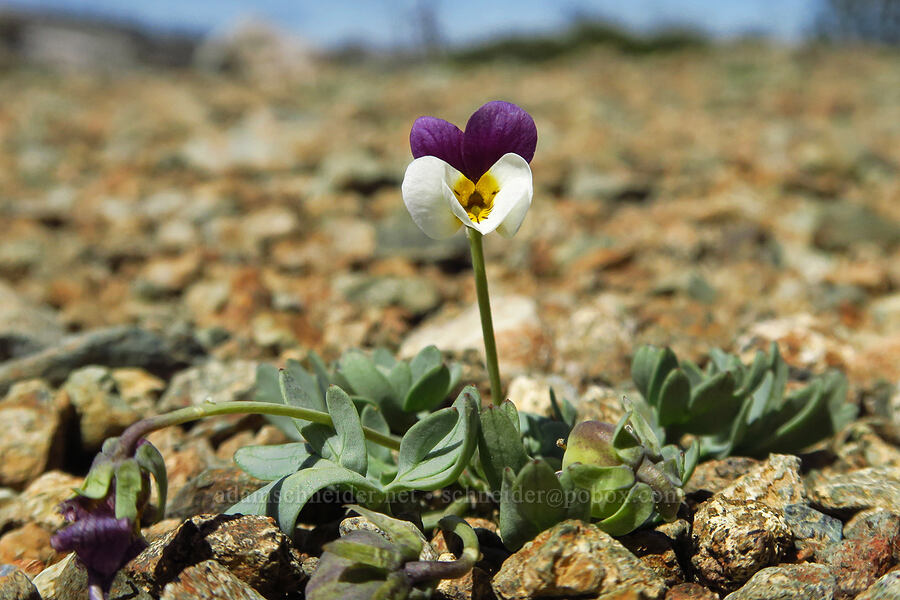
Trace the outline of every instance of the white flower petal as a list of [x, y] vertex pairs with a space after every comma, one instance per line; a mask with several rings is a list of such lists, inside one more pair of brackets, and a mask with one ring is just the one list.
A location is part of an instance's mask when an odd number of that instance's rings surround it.
[[461, 225], [460, 219], [448, 207], [448, 201], [458, 204], [447, 182], [456, 180], [460, 175], [457, 170], [441, 159], [431, 156], [426, 156], [415, 159], [408, 167], [401, 188], [403, 200], [414, 222], [426, 235], [433, 239], [446, 239], [456, 233]]
[[518, 230], [531, 204], [533, 193], [532, 173], [526, 160], [517, 154], [513, 153], [507, 153], [496, 162], [488, 172], [497, 182], [500, 192], [495, 196], [493, 208], [489, 216], [480, 223], [465, 223], [485, 234], [495, 230], [506, 238], [512, 237]]
[[[490, 171], [500, 183], [501, 191], [497, 198], [499, 198], [507, 187], [511, 188], [512, 207], [503, 221], [497, 226], [497, 233], [506, 238], [512, 238], [519, 229], [531, 204], [533, 196], [533, 181], [530, 167], [525, 159], [516, 154], [507, 154], [498, 161]], [[506, 163], [501, 166], [501, 162], [508, 157], [513, 157]], [[506, 178], [505, 182], [500, 178]]]

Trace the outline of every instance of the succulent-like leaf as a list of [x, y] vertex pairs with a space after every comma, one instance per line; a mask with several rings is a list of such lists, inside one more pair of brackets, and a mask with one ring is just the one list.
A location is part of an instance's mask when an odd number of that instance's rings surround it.
[[126, 518], [132, 521], [136, 521], [138, 514], [138, 500], [142, 490], [143, 483], [140, 468], [135, 460], [129, 459], [118, 464], [115, 471], [115, 513], [116, 519]]
[[511, 469], [506, 469], [504, 473], [500, 499], [500, 534], [504, 544], [511, 550], [516, 550], [546, 529], [565, 519], [567, 515], [567, 495], [553, 469], [543, 460], [534, 460], [525, 464], [516, 476]]
[[691, 387], [689, 379], [681, 369], [674, 369], [667, 376], [661, 388], [656, 411], [659, 425], [665, 427], [670, 425], [682, 423], [689, 418], [688, 405], [691, 398]]
[[434, 345], [429, 345], [421, 350], [411, 361], [410, 365], [413, 381], [419, 380], [427, 373], [431, 371], [438, 366], [442, 364], [442, 357], [440, 352]]
[[[279, 383], [284, 403], [288, 405], [324, 412], [328, 409], [322, 395], [317, 394], [318, 387], [315, 379], [300, 367], [297, 362], [291, 366], [279, 371]], [[301, 424], [306, 422], [298, 420]]]
[[627, 488], [634, 484], [635, 478], [633, 470], [626, 465], [612, 466], [602, 466], [576, 463], [566, 468], [572, 480], [577, 487], [589, 490], [596, 489], [602, 491], [614, 490]]
[[393, 398], [393, 388], [388, 380], [363, 353], [356, 351], [351, 351], [344, 354], [340, 359], [338, 369], [349, 384], [354, 393], [370, 398], [376, 401], [381, 401]]
[[403, 410], [409, 412], [416, 412], [432, 409], [447, 397], [451, 378], [449, 369], [444, 364], [438, 364], [414, 380], [415, 381], [405, 396], [403, 403]]
[[168, 482], [166, 465], [163, 457], [157, 448], [149, 443], [141, 443], [136, 450], [135, 459], [139, 467], [153, 476], [157, 492], [157, 520], [161, 520], [164, 516], [167, 499]]
[[333, 427], [315, 423], [309, 424], [302, 429], [303, 436], [316, 453], [364, 476], [367, 469], [367, 453], [366, 442], [357, 409], [347, 394], [337, 386], [330, 386], [326, 394], [326, 405], [333, 422]]
[[634, 405], [626, 401], [625, 406], [630, 410], [626, 414], [627, 424], [631, 429], [644, 449], [645, 453], [654, 460], [659, 460], [661, 457], [661, 446], [658, 438], [652, 428], [647, 421]]
[[227, 509], [224, 514], [234, 514], [268, 516], [276, 518], [278, 514], [278, 507], [279, 495], [281, 487], [288, 476], [284, 476], [277, 480], [271, 482], [249, 494], [241, 500]]
[[412, 385], [412, 373], [409, 364], [401, 361], [396, 363], [386, 375], [393, 389], [396, 398], [405, 398], [409, 392]]
[[[257, 366], [256, 375], [254, 401], [280, 404], [284, 403], [279, 380], [279, 370], [271, 364], [261, 364]], [[279, 416], [267, 415], [266, 419], [277, 427], [292, 440], [301, 440], [302, 438], [295, 424], [295, 420], [286, 416]]]
[[577, 421], [577, 412], [574, 406], [565, 397], [560, 401], [557, 397], [552, 387], [549, 390], [551, 406], [556, 420], [565, 423], [570, 428], [574, 426]]
[[478, 434], [479, 459], [483, 473], [493, 491], [500, 491], [502, 483], [503, 471], [507, 467], [518, 473], [529, 459], [515, 424], [519, 422], [518, 414], [514, 416], [515, 421], [510, 420], [510, 414], [515, 412], [515, 406], [507, 400], [502, 407], [488, 406], [482, 407], [480, 414], [480, 426]]
[[234, 461], [243, 471], [256, 478], [266, 481], [273, 481], [289, 475], [310, 464], [310, 461], [318, 458], [305, 442], [295, 442], [276, 445], [267, 445], [245, 446], [236, 450], [234, 454]]
[[307, 363], [312, 367], [320, 393], [320, 397], [324, 397], [331, 382], [331, 378], [327, 367], [319, 355], [314, 351], [310, 351], [307, 356]]
[[280, 488], [277, 506], [277, 520], [282, 531], [289, 534], [293, 532], [299, 512], [316, 492], [329, 487], [336, 487], [364, 494], [367, 500], [367, 504], [376, 506], [384, 501], [384, 493], [380, 486], [353, 471], [329, 461], [320, 461], [315, 467], [301, 470], [285, 478]]
[[[386, 572], [382, 569], [372, 567], [341, 556], [333, 551], [331, 544], [326, 544], [318, 567], [305, 588], [305, 597], [309, 600], [371, 600], [377, 598], [384, 600], [406, 600], [412, 588], [411, 584], [405, 577], [402, 570]], [[393, 545], [376, 533], [364, 530], [351, 531], [339, 541], [363, 544], [374, 549], [390, 552]]]
[[693, 389], [689, 407], [691, 418], [683, 427], [688, 431], [697, 435], [713, 434], [728, 426], [740, 411], [741, 405], [740, 399], [734, 395], [735, 384], [733, 373], [726, 371], [714, 375]]
[[566, 495], [566, 519], [575, 519], [586, 521], [590, 520], [592, 500], [590, 491], [576, 486], [572, 480], [570, 469], [567, 468], [559, 473], [559, 481]]
[[[754, 357], [754, 360], [749, 369], [745, 371], [738, 390], [736, 392], [737, 395], [742, 396], [757, 388], [761, 383], [767, 373], [768, 361], [765, 353], [758, 350]], [[741, 366], [738, 361], [738, 370]]]
[[351, 504], [346, 507], [365, 517], [388, 535], [391, 541], [397, 548], [405, 560], [415, 560], [420, 556], [423, 546], [428, 543], [421, 531], [409, 521], [394, 518], [379, 512], [371, 510], [359, 505]]
[[74, 490], [78, 495], [93, 499], [99, 499], [103, 498], [108, 494], [115, 470], [112, 462], [104, 461], [100, 463], [96, 459], [85, 479], [80, 487]]
[[631, 367], [631, 371], [632, 379], [645, 401], [652, 405], [650, 398], [650, 388], [662, 350], [654, 346], [646, 345], [638, 348], [633, 357]]
[[395, 570], [404, 564], [405, 560], [403, 554], [394, 548], [383, 548], [345, 537], [328, 543], [327, 551], [347, 560], [386, 572]]
[[621, 461], [633, 467], [637, 466], [645, 453], [645, 448], [641, 445], [640, 441], [632, 430], [628, 425], [633, 413], [633, 409], [629, 407], [625, 415], [622, 416], [616, 425], [612, 438], [612, 446], [615, 453]]
[[699, 461], [700, 451], [700, 444], [695, 438], [684, 455], [682, 473], [681, 475], [682, 485], [685, 485], [691, 477]]
[[629, 490], [618, 510], [611, 516], [599, 521], [596, 525], [609, 534], [615, 536], [625, 535], [636, 529], [646, 522], [653, 512], [654, 506], [653, 489], [645, 483], [635, 483]]
[[410, 428], [402, 439], [398, 455], [398, 475], [386, 488], [389, 492], [412, 489], [432, 490], [455, 482], [469, 462], [477, 443], [478, 420], [477, 407], [479, 403], [477, 390], [471, 385], [463, 390], [452, 406], [429, 415]]
[[624, 465], [610, 467], [576, 464], [569, 466], [566, 470], [576, 488], [590, 492], [590, 516], [599, 519], [608, 518], [618, 510], [629, 489], [635, 484], [635, 476], [632, 469]]
[[[659, 395], [652, 428], [665, 428], [667, 437], [677, 440], [684, 432], [700, 436], [700, 455], [722, 457], [735, 453], [752, 456], [762, 456], [774, 451], [795, 452], [835, 432], [855, 418], [857, 408], [846, 401], [846, 380], [841, 374], [832, 372], [812, 379], [805, 387], [786, 394], [789, 369], [779, 352], [777, 344], [772, 343], [768, 353], [757, 352], [751, 364], [745, 366], [737, 357], [715, 349], [711, 350], [706, 370], [702, 371], [691, 361], [681, 360], [679, 369], [671, 372]], [[664, 363], [662, 349], [647, 347], [638, 350], [635, 355], [633, 378], [649, 404], [656, 401], [652, 382], [659, 366]], [[685, 407], [680, 402], [684, 396], [685, 382], [690, 387], [690, 400]], [[668, 398], [676, 400], [674, 406], [668, 407]], [[680, 370], [685, 378], [676, 375]]]
[[388, 373], [398, 362], [390, 351], [384, 348], [376, 348], [372, 354], [372, 362], [379, 368]]

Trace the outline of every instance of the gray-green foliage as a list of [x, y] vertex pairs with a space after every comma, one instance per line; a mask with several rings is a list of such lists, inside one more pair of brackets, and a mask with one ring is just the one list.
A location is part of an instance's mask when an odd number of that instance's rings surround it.
[[733, 455], [760, 457], [772, 452], [795, 453], [839, 430], [855, 418], [857, 407], [846, 401], [847, 381], [841, 372], [833, 371], [812, 378], [806, 385], [788, 391], [789, 368], [773, 342], [768, 353], [758, 351], [751, 365], [743, 364], [738, 357], [713, 349], [705, 371], [689, 360], [679, 360], [670, 349], [644, 345], [637, 351], [632, 362], [632, 378], [649, 408], [648, 413], [655, 429], [664, 439], [677, 440], [685, 433], [699, 437], [702, 457], [722, 457]]
[[[609, 439], [584, 439], [588, 447], [610, 457], [601, 466], [585, 455], [575, 458], [555, 445], [556, 439], [571, 437], [586, 423], [579, 424], [570, 432], [574, 412], [568, 403], [559, 404], [553, 396], [553, 406], [560, 420], [551, 425], [552, 421], [519, 414], [511, 402], [482, 408], [478, 444], [478, 460], [474, 462], [476, 472], [499, 498], [499, 522], [501, 539], [508, 548], [515, 550], [544, 530], [568, 518], [597, 519], [600, 527], [613, 535], [624, 535], [658, 516], [671, 520], [682, 499], [681, 485], [689, 478], [698, 458], [696, 445], [686, 456], [675, 446], [661, 447], [652, 430], [640, 416], [630, 412], [615, 426], [603, 424], [616, 434]], [[530, 436], [526, 435], [523, 423], [537, 424]], [[553, 441], [554, 452], [549, 452], [548, 437], [563, 433]], [[543, 455], [533, 452], [535, 448], [548, 452]]]
[[615, 426], [594, 421], [583, 422], [574, 428], [569, 436], [562, 469], [571, 479], [576, 489], [590, 491], [590, 516], [597, 521], [599, 527], [612, 535], [624, 535], [649, 521], [674, 520], [684, 497], [682, 487], [689, 479], [698, 461], [699, 447], [695, 442], [686, 453], [674, 445], [662, 446], [653, 430], [641, 415], [629, 409]]
[[232, 507], [228, 512], [274, 516], [284, 531], [292, 532], [301, 509], [318, 492], [326, 488], [335, 488], [352, 492], [361, 503], [374, 508], [385, 507], [390, 493], [414, 490], [430, 491], [456, 482], [475, 450], [477, 437], [479, 396], [474, 386], [465, 388], [451, 406], [426, 415], [405, 431], [396, 453], [365, 438], [363, 426], [382, 434], [389, 434], [388, 423], [376, 404], [364, 403], [361, 413], [351, 397], [338, 386], [327, 386], [323, 399], [309, 392], [309, 386], [298, 382], [289, 369], [279, 372], [279, 386], [283, 403], [328, 412], [332, 419], [333, 426], [292, 419], [287, 420], [305, 441], [272, 446], [250, 446], [239, 449], [234, 456], [235, 462], [250, 475], [271, 482]]
[[[409, 361], [396, 360], [387, 350], [379, 349], [368, 355], [358, 350], [347, 351], [330, 369], [314, 351], [307, 358], [308, 370], [296, 360], [288, 360], [285, 369], [291, 376], [299, 392], [311, 408], [323, 411], [326, 391], [329, 385], [337, 385], [348, 392], [357, 406], [372, 405], [380, 411], [394, 433], [403, 433], [416, 422], [417, 414], [431, 411], [445, 401], [459, 383], [461, 368], [458, 364], [446, 365], [439, 350], [433, 346], [427, 346]], [[280, 403], [282, 398], [277, 367], [263, 364], [257, 370], [256, 400]], [[273, 417], [273, 422], [295, 439], [301, 438], [287, 417]]]
[[368, 530], [355, 530], [330, 543], [326, 544], [317, 569], [307, 585], [305, 595], [308, 600], [367, 600], [375, 598], [386, 600], [405, 600], [409, 598], [428, 598], [440, 579], [461, 577], [473, 567], [479, 556], [479, 547], [475, 533], [467, 523], [458, 517], [449, 516], [442, 519], [438, 525], [448, 534], [456, 534], [462, 542], [464, 548], [457, 560], [445, 562], [418, 560], [426, 542], [423, 534], [410, 523], [357, 506], [349, 507], [370, 520], [384, 535]]

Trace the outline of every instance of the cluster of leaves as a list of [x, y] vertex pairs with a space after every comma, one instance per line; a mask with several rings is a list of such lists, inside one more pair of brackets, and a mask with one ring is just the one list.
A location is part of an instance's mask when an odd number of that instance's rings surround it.
[[352, 509], [364, 516], [378, 528], [379, 532], [363, 529], [354, 530], [325, 545], [317, 570], [306, 586], [305, 595], [309, 600], [330, 600], [338, 597], [347, 600], [367, 600], [373, 598], [388, 600], [404, 600], [408, 598], [427, 598], [437, 582], [442, 579], [461, 577], [473, 567], [480, 555], [477, 537], [471, 527], [459, 517], [452, 516], [444, 517], [438, 524], [448, 534], [454, 534], [461, 539], [463, 548], [458, 559], [453, 561], [437, 561], [419, 560], [424, 546], [428, 543], [421, 532], [410, 522], [401, 520], [351, 504]]
[[[331, 417], [333, 426], [293, 419], [288, 419], [304, 441], [273, 446], [249, 446], [239, 449], [234, 456], [235, 462], [246, 472], [269, 483], [229, 509], [233, 513], [269, 515], [276, 518], [284, 531], [292, 532], [301, 509], [318, 492], [326, 488], [336, 488], [353, 492], [367, 507], [378, 509], [385, 508], [391, 495], [399, 492], [436, 490], [456, 482], [475, 452], [479, 395], [474, 387], [465, 387], [451, 406], [429, 413], [407, 429], [400, 440], [396, 455], [388, 448], [366, 439], [365, 427], [389, 438], [390, 427], [378, 404], [361, 400], [362, 411], [346, 392], [336, 385], [328, 385], [323, 398], [318, 395], [318, 383], [310, 375], [303, 385], [295, 377], [297, 370], [284, 369], [277, 374], [282, 401], [287, 404], [327, 412]], [[350, 369], [350, 376], [354, 382], [357, 373]]]
[[[446, 365], [439, 350], [432, 345], [421, 350], [411, 361], [396, 360], [388, 350], [378, 349], [369, 356], [358, 350], [351, 350], [343, 354], [339, 360], [329, 368], [315, 352], [310, 352], [307, 358], [310, 372], [295, 360], [288, 360], [284, 369], [311, 404], [302, 405], [324, 411], [326, 391], [330, 385], [336, 385], [348, 392], [356, 405], [360, 407], [370, 405], [381, 413], [394, 433], [402, 434], [416, 422], [418, 414], [431, 411], [444, 402], [459, 383], [462, 368], [459, 364]], [[284, 402], [278, 368], [263, 363], [257, 370], [256, 400], [277, 403]], [[273, 422], [295, 440], [302, 439], [291, 419], [284, 417], [272, 417]]]
[[857, 413], [857, 406], [846, 402], [847, 382], [843, 374], [834, 370], [812, 378], [807, 385], [788, 391], [789, 367], [780, 355], [777, 345], [773, 343], [768, 353], [758, 351], [752, 363], [747, 366], [737, 357], [715, 349], [710, 354], [710, 360], [704, 371], [690, 360], [679, 360], [669, 348], [645, 346], [636, 351], [632, 365], [632, 378], [647, 404], [647, 413], [655, 429], [663, 439], [678, 440], [686, 433], [699, 438], [701, 457], [720, 458], [731, 455], [762, 457], [771, 452], [795, 453], [836, 432], [854, 419]]
[[[672, 520], [683, 497], [681, 487], [690, 476], [697, 461], [697, 447], [693, 446], [687, 457], [675, 446], [661, 447], [655, 434], [642, 417], [630, 411], [614, 426], [593, 421], [582, 422], [568, 433], [568, 446], [559, 463], [555, 452], [544, 456], [531, 455], [528, 446], [547, 449], [543, 440], [549, 432], [558, 432], [561, 425], [569, 429], [574, 422], [574, 410], [566, 403], [563, 409], [551, 395], [552, 402], [561, 421], [546, 421], [526, 435], [522, 423], [535, 423], [534, 415], [522, 417], [509, 400], [498, 407], [489, 406], [482, 409], [475, 470], [499, 497], [499, 523], [501, 539], [508, 548], [515, 550], [544, 530], [566, 519], [598, 519], [598, 526], [613, 535], [623, 535], [658, 517]], [[536, 431], [539, 439], [536, 443], [527, 444]]]
[[114, 497], [114, 514], [117, 519], [127, 518], [134, 523], [139, 523], [143, 508], [149, 499], [149, 475], [153, 475], [157, 492], [157, 502], [156, 521], [163, 518], [167, 497], [167, 473], [163, 457], [153, 445], [145, 441], [137, 447], [134, 458], [116, 458], [118, 438], [114, 437], [105, 440], [100, 453], [94, 458], [91, 468], [81, 486], [73, 490], [78, 497], [98, 501], [110, 496]]

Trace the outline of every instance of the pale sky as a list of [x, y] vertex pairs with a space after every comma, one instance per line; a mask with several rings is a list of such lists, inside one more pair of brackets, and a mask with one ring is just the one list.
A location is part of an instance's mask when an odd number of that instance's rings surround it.
[[362, 41], [368, 45], [386, 48], [405, 45], [417, 39], [415, 20], [411, 18], [417, 2], [436, 6], [440, 29], [451, 44], [487, 39], [499, 33], [520, 33], [548, 31], [566, 26], [576, 14], [604, 17], [639, 30], [671, 25], [687, 25], [721, 37], [759, 32], [786, 41], [800, 40], [820, 0], [603, 0], [414, 0], [50, 0], [0, 0], [0, 6], [57, 9], [127, 20], [156, 27], [204, 32], [225, 28], [241, 17], [256, 16], [272, 21], [318, 46], [332, 46], [348, 41]]

